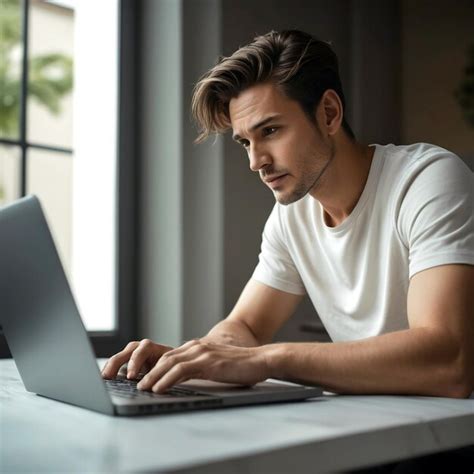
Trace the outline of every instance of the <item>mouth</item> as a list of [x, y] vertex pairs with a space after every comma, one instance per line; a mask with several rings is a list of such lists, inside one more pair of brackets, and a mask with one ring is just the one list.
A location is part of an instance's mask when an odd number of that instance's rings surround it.
[[289, 174], [281, 174], [283, 175], [276, 176], [272, 176], [265, 179], [264, 180], [265, 183], [272, 188], [279, 186], [288, 175]]

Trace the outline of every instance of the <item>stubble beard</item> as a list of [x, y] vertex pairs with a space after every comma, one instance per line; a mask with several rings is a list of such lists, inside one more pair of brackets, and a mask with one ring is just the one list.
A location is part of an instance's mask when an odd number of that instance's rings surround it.
[[324, 174], [333, 160], [335, 155], [334, 146], [332, 142], [327, 157], [327, 159], [323, 166], [309, 175], [304, 180], [305, 176], [298, 184], [297, 182], [295, 189], [288, 195], [279, 196], [276, 192], [276, 200], [283, 205], [288, 205], [298, 201], [311, 191], [313, 191], [320, 187], [323, 181]]

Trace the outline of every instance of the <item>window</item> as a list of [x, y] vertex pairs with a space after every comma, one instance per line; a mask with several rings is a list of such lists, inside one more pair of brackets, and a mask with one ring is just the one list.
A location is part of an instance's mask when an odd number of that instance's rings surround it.
[[[40, 198], [66, 273], [73, 290], [84, 323], [99, 355], [108, 355], [134, 336], [134, 272], [133, 265], [134, 241], [134, 166], [130, 159], [133, 154], [134, 123], [128, 123], [125, 129], [122, 114], [133, 118], [134, 69], [130, 67], [134, 43], [134, 6], [131, 0], [110, 0], [106, 2], [84, 2], [77, 0], [2, 0], [1, 15], [0, 84], [0, 207], [27, 194], [35, 194]], [[9, 355], [3, 336], [0, 342], [0, 356]]]

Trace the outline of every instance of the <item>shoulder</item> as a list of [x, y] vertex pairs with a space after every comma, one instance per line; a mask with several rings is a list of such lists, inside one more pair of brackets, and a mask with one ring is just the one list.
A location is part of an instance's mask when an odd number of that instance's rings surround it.
[[[395, 213], [396, 227], [403, 242], [409, 247], [419, 243], [426, 246], [427, 239], [437, 240], [445, 242], [454, 237], [460, 241], [464, 239], [473, 229], [474, 182], [472, 172], [462, 160], [455, 154], [441, 147], [422, 143], [404, 147], [400, 152], [399, 158], [406, 162], [399, 166], [400, 171], [395, 196]], [[438, 252], [444, 251], [441, 247]]]
[[396, 145], [388, 145], [384, 147], [385, 151], [385, 171], [393, 175], [394, 173], [399, 176], [399, 179], [410, 183], [420, 175], [430, 171], [441, 170], [445, 171], [449, 169], [453, 172], [460, 172], [463, 174], [470, 174], [470, 171], [466, 164], [454, 153], [446, 149], [439, 146], [427, 143], [414, 143], [416, 144], [395, 146]]
[[399, 146], [391, 145], [384, 146], [384, 164], [381, 179], [381, 189], [390, 190], [396, 210], [400, 211], [401, 206], [408, 201], [417, 201], [421, 199], [429, 199], [430, 195], [439, 194], [440, 192], [465, 193], [472, 189], [473, 179], [471, 171], [463, 161], [454, 153], [441, 147], [426, 143], [415, 143], [417, 144]]

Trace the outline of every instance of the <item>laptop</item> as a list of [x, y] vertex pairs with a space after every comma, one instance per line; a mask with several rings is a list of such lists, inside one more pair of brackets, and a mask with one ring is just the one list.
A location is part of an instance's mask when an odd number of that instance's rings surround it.
[[321, 395], [323, 389], [274, 380], [262, 382], [250, 387], [199, 380], [192, 380], [175, 386], [166, 393], [162, 394], [138, 390], [136, 386], [137, 381], [131, 381], [120, 375], [114, 380], [107, 381], [102, 378], [97, 361], [74, 299], [38, 198], [32, 194], [0, 209], [0, 323], [26, 390], [56, 400], [110, 415], [135, 415], [168, 413], [189, 410], [303, 400]]

